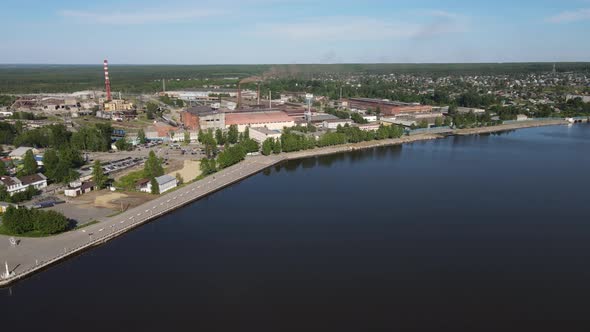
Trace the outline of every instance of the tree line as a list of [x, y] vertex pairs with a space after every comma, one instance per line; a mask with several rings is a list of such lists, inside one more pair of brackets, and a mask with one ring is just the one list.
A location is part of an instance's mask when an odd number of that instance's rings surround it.
[[[260, 148], [259, 143], [249, 137], [249, 130], [247, 127], [243, 133], [239, 133], [237, 125], [231, 125], [226, 134], [219, 130], [214, 133], [212, 130], [199, 132], [199, 141], [205, 145], [205, 153], [207, 158], [202, 159], [200, 163], [200, 167], [203, 175], [211, 174], [221, 169], [226, 168], [243, 160], [248, 153], [258, 152]], [[223, 142], [223, 149], [219, 149], [219, 141]]]
[[17, 208], [10, 205], [2, 217], [2, 223], [6, 230], [13, 234], [23, 234], [25, 233], [34, 232], [40, 235], [47, 235], [56, 234], [67, 230], [69, 223], [67, 218], [63, 215], [55, 211], [45, 211], [33, 209], [28, 209], [23, 207]]
[[389, 126], [381, 125], [377, 130], [365, 131], [353, 126], [347, 124], [344, 126], [338, 126], [336, 131], [330, 131], [324, 134], [317, 139], [314, 135], [307, 135], [303, 133], [295, 131], [289, 128], [285, 128], [280, 139], [267, 138], [262, 145], [262, 155], [277, 154], [283, 152], [292, 152], [311, 149], [318, 147], [322, 147], [338, 145], [350, 143], [356, 143], [364, 141], [379, 140], [394, 138], [398, 138], [404, 135], [404, 130], [401, 126], [393, 125]]

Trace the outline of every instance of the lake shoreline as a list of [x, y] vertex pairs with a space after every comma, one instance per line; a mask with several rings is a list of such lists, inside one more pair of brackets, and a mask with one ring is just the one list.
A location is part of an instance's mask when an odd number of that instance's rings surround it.
[[[41, 271], [68, 258], [73, 257], [126, 233], [133, 229], [203, 198], [252, 176], [268, 168], [290, 160], [302, 159], [349, 152], [437, 139], [458, 135], [474, 135], [545, 126], [566, 125], [566, 120], [532, 120], [490, 127], [459, 129], [446, 133], [423, 133], [392, 139], [356, 143], [267, 156], [255, 156], [198, 181], [186, 185], [173, 192], [162, 195], [151, 201], [78, 231], [72, 231], [46, 238], [26, 238], [22, 245], [11, 248], [1, 235], [0, 250], [6, 252], [6, 257], [0, 258], [0, 263], [8, 262], [11, 275], [0, 280], [0, 286], [5, 286]], [[0, 270], [4, 273], [4, 265]]]

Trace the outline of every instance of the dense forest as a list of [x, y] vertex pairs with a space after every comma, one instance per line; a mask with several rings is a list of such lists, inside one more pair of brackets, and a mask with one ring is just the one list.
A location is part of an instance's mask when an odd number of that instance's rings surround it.
[[[110, 65], [110, 74], [113, 91], [120, 91], [124, 93], [155, 92], [161, 90], [162, 84], [161, 80], [166, 79], [166, 85], [168, 90], [200, 87], [204, 84], [235, 84], [239, 78], [257, 75], [263, 75], [268, 78], [283, 78], [312, 79], [320, 75], [365, 74], [421, 74], [433, 76], [451, 74], [459, 75], [476, 74], [504, 74], [550, 72], [554, 63], [482, 63], [480, 64], [337, 64], [245, 65]], [[94, 65], [0, 65], [0, 93], [5, 94], [15, 93], [70, 92], [91, 89], [103, 89], [103, 72], [102, 63]], [[590, 63], [558, 63], [559, 71], [590, 71]]]

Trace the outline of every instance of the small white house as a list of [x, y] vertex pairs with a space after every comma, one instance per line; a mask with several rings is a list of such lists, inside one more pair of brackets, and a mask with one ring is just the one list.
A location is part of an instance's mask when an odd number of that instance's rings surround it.
[[[168, 175], [164, 175], [155, 178], [158, 184], [160, 194], [177, 187], [177, 180], [175, 177]], [[151, 181], [146, 179], [138, 183], [138, 189], [142, 192], [151, 193], [152, 189]]]
[[516, 120], [519, 121], [523, 121], [528, 120], [528, 116], [527, 116], [523, 114], [518, 114]]
[[364, 115], [361, 117], [365, 120], [370, 123], [371, 122], [376, 122], [377, 120], [377, 116], [375, 115]]
[[75, 181], [71, 183], [70, 182], [70, 187], [66, 189], [65, 188], [64, 194], [65, 196], [72, 197], [76, 197], [92, 191], [95, 189], [95, 185], [93, 181], [82, 182], [80, 181]]

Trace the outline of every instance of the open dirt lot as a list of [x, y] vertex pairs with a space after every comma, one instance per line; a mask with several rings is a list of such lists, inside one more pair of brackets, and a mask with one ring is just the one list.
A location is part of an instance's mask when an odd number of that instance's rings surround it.
[[187, 182], [193, 180], [201, 174], [200, 167], [200, 162], [191, 160], [185, 160], [181, 163], [182, 167], [177, 167], [181, 165], [171, 165], [167, 168], [168, 174], [175, 177], [177, 173], [181, 175], [184, 181]]

